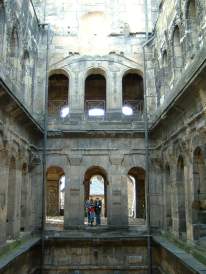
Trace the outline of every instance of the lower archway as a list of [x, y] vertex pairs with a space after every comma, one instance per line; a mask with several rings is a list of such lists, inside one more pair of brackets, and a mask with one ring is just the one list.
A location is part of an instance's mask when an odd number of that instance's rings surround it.
[[136, 223], [135, 220], [140, 219], [145, 219], [145, 172], [143, 168], [138, 167], [134, 167], [129, 170], [127, 180], [128, 200], [128, 214], [129, 222], [130, 224], [135, 223]]
[[49, 216], [59, 216], [64, 215], [64, 202], [65, 182], [65, 178], [63, 169], [60, 167], [54, 166], [47, 168], [47, 188], [46, 211], [46, 215]]
[[[84, 185], [85, 193], [84, 197], [85, 209], [85, 218], [87, 215], [87, 201], [91, 200], [95, 203], [97, 200], [101, 201], [102, 206], [100, 215], [101, 217], [101, 224], [106, 224], [107, 222], [107, 186], [108, 184], [107, 175], [104, 169], [100, 167], [96, 166], [93, 166], [86, 171], [84, 178]], [[89, 220], [85, 219], [85, 223], [87, 224]]]

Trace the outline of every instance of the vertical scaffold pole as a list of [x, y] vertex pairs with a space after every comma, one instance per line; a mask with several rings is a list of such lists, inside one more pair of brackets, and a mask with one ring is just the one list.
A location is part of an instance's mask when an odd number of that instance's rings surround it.
[[49, 47], [49, 38], [50, 28], [49, 24], [44, 24], [43, 27], [47, 27], [46, 49], [46, 63], [45, 70], [46, 68], [45, 75], [45, 93], [44, 112], [44, 131], [43, 152], [42, 160], [43, 164], [43, 175], [42, 194], [42, 235], [41, 264], [41, 274], [43, 274], [44, 270], [44, 259], [45, 239], [45, 233], [46, 211], [46, 203], [45, 205], [46, 199], [46, 188], [47, 178], [46, 169], [47, 163], [46, 165], [47, 159], [47, 145], [48, 125], [48, 67]]
[[148, 120], [147, 99], [147, 83], [146, 78], [147, 74], [146, 65], [146, 60], [145, 47], [147, 43], [149, 37], [148, 28], [149, 28], [148, 23], [148, 0], [145, 0], [145, 30], [146, 42], [143, 46], [144, 69], [144, 75], [143, 79], [144, 89], [144, 128], [145, 148], [145, 184], [146, 212], [147, 232], [147, 244], [148, 274], [152, 274], [152, 259], [151, 238], [151, 232], [150, 211], [150, 197], [149, 166], [149, 138], [148, 129], [149, 129], [148, 124]]

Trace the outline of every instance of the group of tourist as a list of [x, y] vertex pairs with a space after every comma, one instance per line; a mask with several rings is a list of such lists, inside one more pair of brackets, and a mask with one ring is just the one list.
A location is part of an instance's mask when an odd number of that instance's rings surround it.
[[92, 199], [86, 201], [85, 203], [85, 207], [88, 219], [88, 224], [92, 226], [94, 226], [93, 225], [96, 218], [96, 225], [100, 225], [101, 223], [101, 217], [102, 203], [100, 199], [98, 198], [96, 198], [95, 201]]

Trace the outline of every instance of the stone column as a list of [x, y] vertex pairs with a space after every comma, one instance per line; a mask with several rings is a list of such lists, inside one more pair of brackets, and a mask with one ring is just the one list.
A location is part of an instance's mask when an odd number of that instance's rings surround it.
[[108, 189], [109, 193], [108, 194], [109, 199], [108, 204], [108, 225], [113, 226], [128, 226], [128, 219], [127, 186], [127, 177], [123, 166], [122, 165], [124, 155], [119, 153], [114, 153], [110, 156], [110, 160], [111, 164], [109, 171], [109, 180], [110, 186]]
[[149, 180], [150, 186], [150, 211], [151, 225], [152, 229], [157, 230], [161, 229], [163, 226], [163, 212], [164, 204], [162, 179], [163, 181], [162, 174], [162, 163], [161, 158], [153, 156], [153, 159], [151, 155]]
[[178, 210], [178, 200], [177, 191], [176, 174], [177, 170], [176, 159], [173, 159], [173, 164], [170, 165], [171, 184], [171, 202], [172, 220], [172, 230], [174, 235], [179, 236], [179, 232], [178, 234], [179, 229], [179, 225]]
[[80, 226], [84, 224], [84, 189], [83, 184], [82, 163], [82, 156], [80, 155], [74, 155], [70, 157], [69, 179], [70, 178], [68, 183], [68, 181], [66, 182], [65, 191], [65, 198], [64, 219], [64, 226], [66, 230], [70, 227], [75, 226]]
[[192, 205], [194, 198], [194, 194], [193, 175], [193, 168], [192, 155], [189, 154], [189, 151], [187, 151], [186, 163], [185, 168], [185, 206], [186, 216], [187, 236], [187, 240], [191, 241], [196, 240], [196, 237], [198, 233], [197, 229], [195, 229], [195, 227], [193, 224], [193, 209]]
[[6, 159], [6, 157], [5, 152], [0, 151], [0, 176], [1, 180], [0, 187], [0, 245], [6, 241], [6, 226], [7, 228], [6, 221], [7, 212], [6, 201], [6, 196], [8, 185], [8, 177], [9, 169], [8, 164], [5, 159]]
[[17, 160], [16, 169], [16, 191], [15, 208], [15, 216], [16, 218], [14, 220], [14, 234], [15, 236], [19, 235], [20, 231], [20, 227], [21, 213], [21, 194], [22, 176], [22, 167], [21, 162], [18, 158]]
[[31, 206], [30, 227], [31, 230], [39, 230], [42, 224], [42, 192], [43, 176], [42, 178], [43, 173], [42, 166], [40, 160], [37, 161], [34, 157], [34, 161], [33, 159], [30, 164], [31, 184], [31, 202], [30, 200], [31, 205], [29, 206]]

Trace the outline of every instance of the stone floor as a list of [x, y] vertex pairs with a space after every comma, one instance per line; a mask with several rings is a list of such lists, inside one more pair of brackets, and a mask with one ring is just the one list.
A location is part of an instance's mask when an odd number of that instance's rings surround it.
[[[46, 230], [63, 230], [64, 223], [63, 216], [50, 216], [46, 217]], [[143, 219], [139, 219], [129, 218], [129, 226], [134, 227], [145, 227], [145, 220]], [[101, 223], [100, 227], [105, 228], [107, 227], [107, 218], [101, 217]], [[86, 217], [84, 223], [85, 227], [89, 227], [87, 218]], [[94, 222], [94, 227], [96, 227], [95, 223]]]

